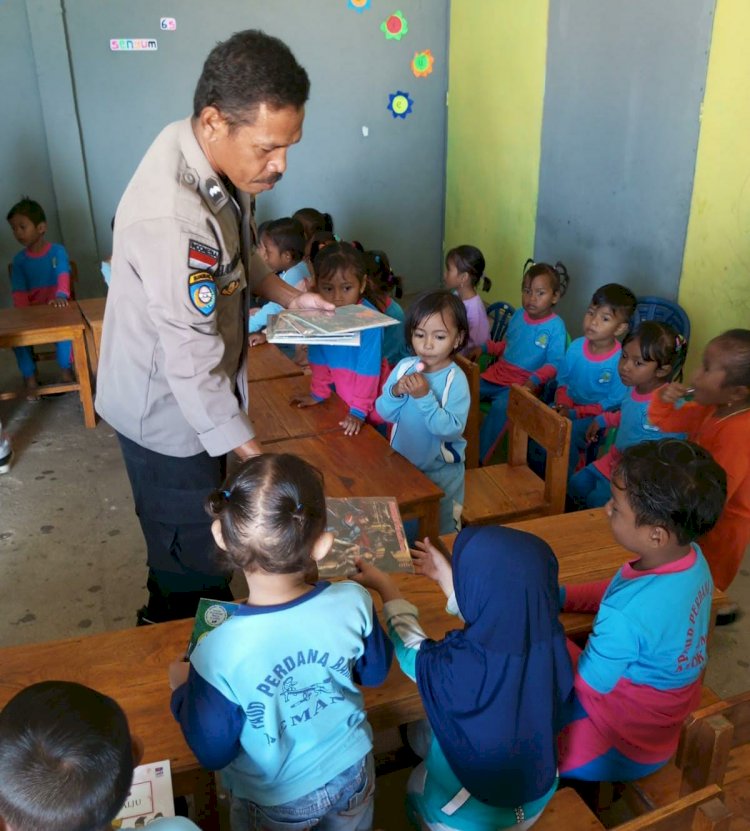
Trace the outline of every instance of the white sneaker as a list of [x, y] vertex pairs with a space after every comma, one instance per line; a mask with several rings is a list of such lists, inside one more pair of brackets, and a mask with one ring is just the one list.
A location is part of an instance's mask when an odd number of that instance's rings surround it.
[[8, 455], [0, 459], [0, 475], [8, 473], [10, 470], [13, 457], [12, 450]]

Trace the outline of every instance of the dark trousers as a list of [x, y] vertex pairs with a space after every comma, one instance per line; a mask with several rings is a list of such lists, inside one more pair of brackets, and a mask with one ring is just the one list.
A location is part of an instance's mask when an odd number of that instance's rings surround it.
[[203, 506], [210, 491], [220, 486], [226, 472], [226, 457], [214, 458], [205, 453], [183, 458], [168, 456], [151, 451], [117, 433], [131, 486], [137, 513], [147, 547], [149, 601], [141, 616], [154, 623], [194, 616], [199, 598], [232, 599], [229, 583], [231, 571], [217, 561], [216, 546], [211, 533], [211, 520]]

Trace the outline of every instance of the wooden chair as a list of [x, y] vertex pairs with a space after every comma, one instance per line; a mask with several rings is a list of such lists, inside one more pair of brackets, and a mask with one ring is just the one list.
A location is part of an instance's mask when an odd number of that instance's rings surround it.
[[555, 793], [539, 819], [532, 827], [537, 831], [603, 831], [604, 827], [573, 788], [562, 788]]
[[470, 407], [464, 434], [466, 440], [465, 461], [466, 469], [479, 468], [479, 436], [480, 424], [479, 393], [480, 371], [479, 365], [460, 355], [456, 355], [455, 360], [466, 376], [470, 391]]
[[[567, 472], [571, 435], [571, 422], [544, 404], [529, 391], [517, 385], [513, 385], [510, 393], [507, 413], [509, 438], [507, 463], [466, 470], [463, 522], [468, 525], [496, 524], [540, 516], [564, 513], [567, 482]], [[530, 436], [547, 450], [545, 477], [544, 482], [530, 470], [527, 464], [527, 449]]]
[[730, 831], [732, 815], [720, 798], [721, 790], [717, 785], [711, 785], [644, 815], [617, 826], [617, 831]]
[[745, 819], [742, 828], [750, 827], [750, 691], [703, 707], [690, 716], [683, 727], [675, 760], [650, 776], [628, 784], [625, 795], [631, 806], [637, 810], [650, 810], [667, 804], [680, 797], [711, 785], [722, 786], [728, 807], [736, 817]]

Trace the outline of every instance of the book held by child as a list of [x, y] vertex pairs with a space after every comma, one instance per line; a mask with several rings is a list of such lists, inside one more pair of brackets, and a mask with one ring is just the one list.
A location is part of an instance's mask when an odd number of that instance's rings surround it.
[[366, 329], [396, 325], [398, 321], [362, 304], [355, 304], [336, 308], [332, 313], [316, 310], [285, 310], [269, 318], [266, 334], [268, 342], [277, 343], [301, 343], [327, 345], [341, 345], [354, 346], [359, 345], [359, 332]]

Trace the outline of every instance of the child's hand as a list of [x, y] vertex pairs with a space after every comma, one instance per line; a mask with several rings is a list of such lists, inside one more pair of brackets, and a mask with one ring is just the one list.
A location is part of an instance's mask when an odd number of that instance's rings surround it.
[[287, 308], [292, 309], [308, 309], [335, 312], [335, 305], [323, 299], [321, 295], [315, 292], [306, 291], [298, 294], [290, 301]]
[[557, 403], [553, 405], [552, 409], [560, 415], [564, 417], [570, 418], [569, 408], [565, 404]]
[[420, 398], [425, 396], [430, 390], [429, 384], [424, 376], [420, 371], [415, 373], [406, 375], [401, 379], [402, 389], [402, 394], [407, 394], [414, 398]]
[[585, 436], [585, 440], [588, 445], [596, 441], [600, 431], [600, 427], [594, 419], [587, 429]]
[[388, 574], [381, 571], [373, 565], [367, 562], [363, 558], [357, 557], [354, 562], [358, 572], [350, 578], [364, 587], [378, 592], [384, 602], [395, 599], [401, 598], [400, 592]]
[[171, 690], [175, 690], [187, 681], [190, 666], [190, 662], [180, 660], [171, 662], [169, 666], [169, 682]]
[[267, 338], [265, 333], [261, 332], [256, 332], [249, 335], [248, 342], [250, 347], [262, 344], [267, 342]]
[[342, 427], [346, 436], [357, 435], [360, 431], [364, 420], [350, 413], [339, 423]]
[[63, 297], [56, 297], [48, 301], [48, 305], [60, 308], [68, 306], [68, 302], [67, 298]]
[[423, 541], [415, 540], [415, 549], [412, 549], [411, 554], [416, 573], [423, 575], [435, 581], [440, 586], [446, 597], [450, 597], [453, 592], [452, 566], [441, 552], [432, 543], [426, 536]]
[[470, 349], [466, 354], [465, 352], [465, 356], [470, 362], [476, 363], [482, 354], [483, 350], [481, 346], [477, 346]]
[[310, 394], [305, 395], [297, 397], [291, 399], [290, 404], [291, 406], [295, 406], [299, 408], [314, 406], [322, 402], [319, 401]]
[[521, 387], [530, 391], [531, 393], [536, 394], [537, 390], [537, 385], [529, 378]]
[[685, 385], [677, 382], [672, 382], [661, 388], [660, 395], [661, 399], [666, 403], [675, 403], [686, 396], [689, 388]]

